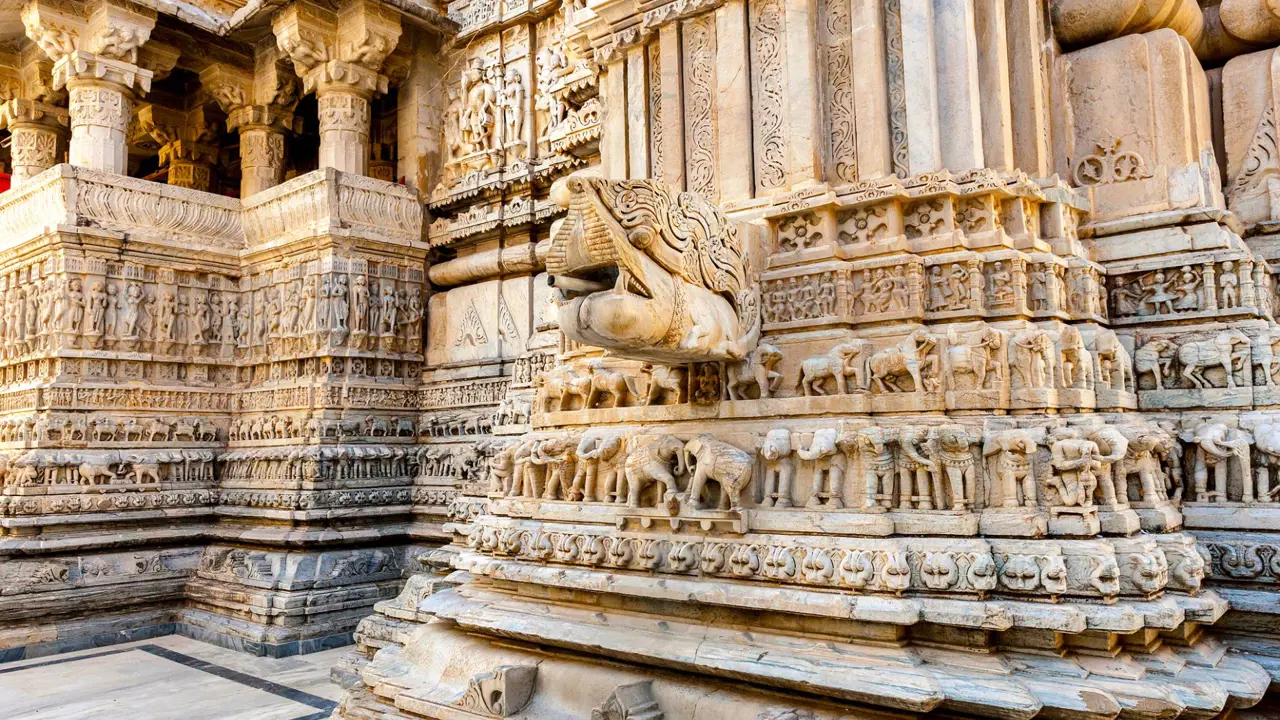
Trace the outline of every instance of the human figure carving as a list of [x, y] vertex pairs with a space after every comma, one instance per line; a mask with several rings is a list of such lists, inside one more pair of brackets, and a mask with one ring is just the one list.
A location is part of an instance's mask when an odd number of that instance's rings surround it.
[[782, 380], [782, 374], [776, 369], [783, 356], [781, 351], [773, 345], [760, 343], [747, 358], [726, 364], [727, 388], [730, 400], [747, 400], [749, 387], [755, 386], [758, 390], [760, 399], [767, 399], [774, 396]]
[[1145, 344], [1136, 351], [1134, 358], [1135, 375], [1149, 374], [1153, 376], [1156, 390], [1164, 390], [1164, 380], [1171, 375], [1174, 357], [1178, 350], [1177, 345], [1167, 339], [1157, 338]]
[[1023, 388], [1041, 389], [1048, 388], [1056, 375], [1055, 350], [1053, 340], [1047, 332], [1038, 328], [1033, 328], [1015, 335], [1011, 343], [1020, 350], [1013, 366]]
[[974, 389], [979, 390], [986, 389], [989, 372], [998, 383], [1003, 381], [1004, 371], [1002, 359], [1005, 345], [1005, 337], [1000, 331], [985, 325], [976, 337], [966, 340], [960, 338], [954, 328], [948, 330], [948, 344], [944, 359], [951, 385], [956, 388], [960, 387], [959, 376], [963, 374], [972, 375], [974, 382]]
[[894, 346], [877, 351], [867, 362], [871, 381], [881, 393], [905, 392], [900, 383], [901, 376], [909, 376], [913, 384], [912, 391], [916, 393], [936, 390], [937, 360], [931, 353], [936, 344], [936, 339], [921, 327], [914, 331]]
[[1056, 491], [1062, 505], [1069, 507], [1088, 507], [1093, 505], [1093, 498], [1097, 485], [1097, 474], [1101, 467], [1099, 448], [1095, 443], [1084, 438], [1079, 430], [1074, 428], [1058, 428], [1050, 435], [1051, 464], [1054, 471], [1047, 479], [1047, 485]]

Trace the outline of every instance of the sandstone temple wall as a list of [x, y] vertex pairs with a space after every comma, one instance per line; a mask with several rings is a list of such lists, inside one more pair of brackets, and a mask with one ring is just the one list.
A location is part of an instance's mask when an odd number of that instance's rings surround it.
[[1263, 0], [456, 0], [449, 3], [295, 0], [266, 8], [235, 3], [27, 0], [0, 50], [0, 114], [14, 186], [0, 200], [0, 661], [175, 631], [275, 656], [356, 641], [335, 675], [347, 690], [336, 717], [795, 720], [875, 717], [1128, 718], [1267, 717], [1280, 663], [1276, 600], [1280, 547], [1279, 162], [1280, 12]]

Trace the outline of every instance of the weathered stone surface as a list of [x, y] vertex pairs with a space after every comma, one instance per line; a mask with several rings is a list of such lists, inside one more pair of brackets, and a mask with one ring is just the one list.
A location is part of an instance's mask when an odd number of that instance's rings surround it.
[[[939, 714], [1017, 718], [1213, 718], [1254, 707], [1280, 672], [1274, 566], [1280, 556], [1280, 329], [1275, 320], [1280, 227], [1275, 72], [1280, 23], [1269, 4], [1066, 0], [453, 1], [440, 14], [418, 3], [349, 0], [248, 7], [205, 24], [113, 0], [77, 7], [32, 0], [20, 15], [28, 39], [0, 57], [0, 127], [9, 129], [17, 188], [0, 198], [0, 660], [171, 631], [270, 656], [356, 643], [334, 675], [348, 693], [336, 716], [351, 720], [476, 717], [779, 720]], [[72, 164], [58, 165], [66, 125]]]

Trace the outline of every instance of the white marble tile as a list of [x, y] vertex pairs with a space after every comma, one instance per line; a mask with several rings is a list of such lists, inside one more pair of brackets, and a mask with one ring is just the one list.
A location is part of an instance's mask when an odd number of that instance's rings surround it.
[[[0, 666], [0, 714], [7, 720], [295, 720], [316, 715], [322, 709], [281, 695], [286, 688], [330, 700], [338, 699], [342, 691], [328, 680], [329, 669], [345, 650], [281, 659], [251, 657], [177, 636]], [[163, 657], [141, 648], [154, 646], [283, 687], [276, 693], [183, 664], [180, 658]]]

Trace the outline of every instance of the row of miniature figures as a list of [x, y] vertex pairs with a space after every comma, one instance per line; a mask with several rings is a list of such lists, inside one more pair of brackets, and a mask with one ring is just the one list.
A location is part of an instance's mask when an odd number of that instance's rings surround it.
[[[953, 409], [1007, 406], [1011, 396], [1026, 403], [1049, 402], [1047, 391], [1078, 391], [1098, 393], [1098, 407], [1136, 407], [1136, 391], [1194, 391], [1276, 386], [1280, 381], [1280, 329], [1258, 321], [1229, 327], [1181, 328], [1137, 335], [1131, 345], [1112, 330], [1093, 325], [1027, 324], [1006, 330], [985, 323], [949, 326], [944, 333], [920, 327], [888, 343], [860, 337], [846, 339], [817, 354], [789, 364], [782, 348], [763, 342], [744, 360], [724, 364], [724, 376], [707, 383], [704, 373], [718, 374], [714, 364], [613, 366], [600, 359], [550, 368], [535, 376], [536, 408], [546, 412], [786, 397], [863, 394], [888, 400], [947, 392], [937, 403]], [[708, 396], [706, 388], [725, 388]]]
[[198, 483], [208, 486], [214, 482], [216, 453], [211, 450], [174, 450], [102, 451], [33, 450], [14, 456], [0, 454], [0, 481], [7, 494], [28, 491], [32, 488], [53, 489], [74, 487], [80, 489], [113, 490], [120, 486], [136, 487], [163, 483]]
[[41, 414], [0, 419], [0, 443], [14, 442], [27, 443], [150, 443], [165, 442], [188, 443], [209, 443], [218, 441], [221, 437], [217, 426], [210, 420], [198, 417], [122, 417], [114, 414], [89, 416], [79, 415]]
[[[1048, 328], [1027, 324], [1014, 332], [980, 324], [963, 328], [953, 325], [942, 335], [920, 327], [884, 347], [866, 338], [850, 338], [799, 362], [792, 374], [783, 371], [785, 355], [782, 349], [768, 343], [759, 344], [746, 359], [726, 364], [722, 395], [729, 400], [862, 393], [893, 396], [946, 391], [959, 394], [994, 395], [987, 403], [999, 403], [999, 395], [1014, 390], [1041, 391], [1057, 389], [1100, 390], [1131, 394], [1136, 387], [1131, 355], [1113, 331], [1095, 326], [1055, 325]], [[534, 383], [539, 393], [537, 406], [544, 412], [715, 401], [720, 396], [700, 397], [699, 372], [713, 364], [696, 364], [691, 368], [646, 364], [637, 372], [593, 359], [581, 365], [560, 365], [538, 374]], [[795, 379], [787, 390], [787, 375]]]
[[424, 309], [421, 284], [333, 271], [322, 275], [312, 275], [251, 291], [182, 286], [132, 280], [59, 274], [36, 278], [23, 285], [0, 276], [0, 357], [14, 359], [60, 346], [62, 336], [71, 347], [203, 356], [226, 356], [251, 349], [293, 352], [340, 346], [354, 349], [419, 352]]
[[1074, 512], [1123, 510], [1131, 507], [1171, 507], [1183, 500], [1200, 503], [1275, 503], [1280, 497], [1280, 423], [1264, 423], [1251, 432], [1210, 421], [1182, 426], [1131, 419], [1112, 424], [1087, 420], [1078, 424], [992, 429], [957, 424], [831, 427], [802, 432], [778, 427], [755, 439], [751, 451], [704, 433], [683, 441], [674, 436], [600, 432], [531, 434], [507, 443], [488, 443], [488, 493], [494, 497], [625, 504], [630, 507], [668, 505], [700, 510], [709, 499], [708, 480], [720, 490], [713, 504], [721, 510], [746, 505], [769, 508], [949, 511], [970, 511], [987, 508], [1075, 508]]

